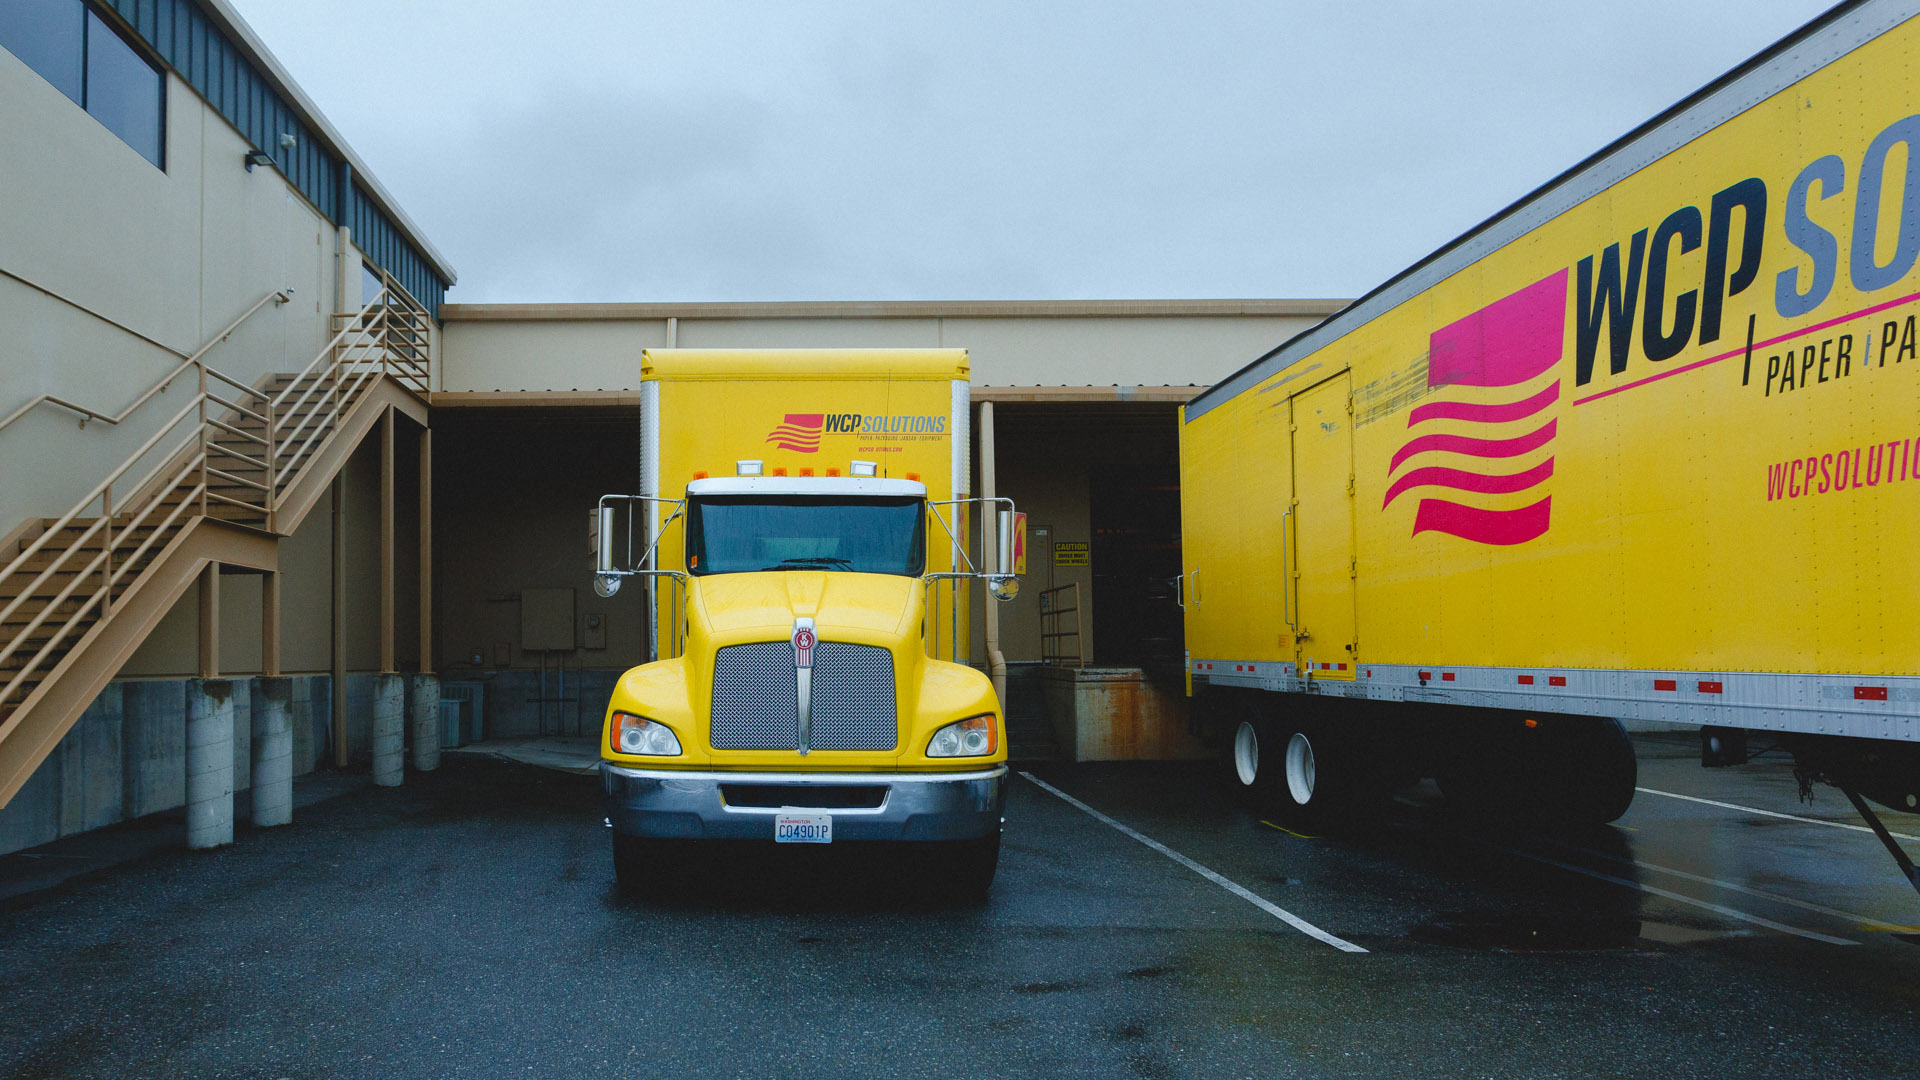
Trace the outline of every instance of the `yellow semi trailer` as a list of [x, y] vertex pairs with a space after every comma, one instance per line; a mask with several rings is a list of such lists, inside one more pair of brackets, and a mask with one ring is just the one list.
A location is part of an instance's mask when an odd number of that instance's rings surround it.
[[1920, 4], [1874, 0], [1840, 6], [1187, 404], [1181, 419], [1185, 626], [1191, 686], [1232, 744], [1236, 775], [1302, 812], [1376, 794], [1400, 781], [1436, 775], [1449, 796], [1603, 821], [1623, 813], [1634, 791], [1633, 756], [1615, 717], [1701, 724], [1709, 764], [1741, 759], [1744, 732], [1768, 731], [1794, 751], [1804, 772], [1899, 809], [1920, 808], [1920, 295]]
[[[932, 850], [954, 893], [985, 895], [997, 865], [1007, 754], [1003, 711], [988, 676], [967, 664], [968, 600], [973, 580], [985, 577], [991, 594], [1009, 600], [1018, 586], [1011, 561], [1019, 540], [1010, 502], [969, 498], [968, 361], [965, 349], [931, 350], [648, 350], [642, 354], [640, 492], [602, 497], [593, 517], [596, 589], [605, 597], [636, 576], [653, 614], [652, 658], [619, 679], [606, 714], [600, 750], [617, 874], [624, 888], [656, 883], [698, 841], [906, 844]], [[991, 523], [979, 546], [992, 552], [992, 565], [975, 555], [968, 538], [976, 519]]]

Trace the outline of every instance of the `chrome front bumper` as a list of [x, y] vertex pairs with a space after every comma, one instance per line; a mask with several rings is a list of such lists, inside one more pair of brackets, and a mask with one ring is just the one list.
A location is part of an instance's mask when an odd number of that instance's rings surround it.
[[[986, 837], [999, 829], [1004, 808], [1006, 765], [965, 772], [937, 774], [891, 773], [830, 774], [725, 772], [641, 769], [601, 762], [608, 821], [619, 834], [648, 838], [773, 840], [775, 816], [788, 809], [833, 815], [834, 841], [951, 841]], [[845, 805], [850, 802], [870, 802], [876, 805]], [[749, 805], [737, 804], [750, 793]]]

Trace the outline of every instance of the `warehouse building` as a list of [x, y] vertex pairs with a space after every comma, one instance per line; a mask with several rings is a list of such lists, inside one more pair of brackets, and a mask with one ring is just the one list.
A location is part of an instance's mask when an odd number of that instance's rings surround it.
[[[643, 618], [632, 594], [602, 600], [586, 588], [585, 511], [599, 495], [637, 486], [639, 351], [667, 347], [947, 346], [970, 350], [976, 433], [991, 415], [998, 488], [1028, 512], [1035, 542], [1026, 592], [1003, 612], [1003, 646], [1016, 668], [1009, 704], [1035, 751], [1089, 758], [1189, 753], [1177, 715], [1179, 637], [1175, 414], [1180, 402], [1339, 307], [1334, 301], [488, 305], [445, 304], [455, 272], [225, 0], [33, 0], [0, 8], [0, 323], [0, 730], [0, 852], [183, 805], [196, 843], [230, 834], [234, 791], [259, 825], [285, 820], [286, 777], [322, 767], [370, 768], [382, 784], [433, 764], [441, 743], [596, 730], [612, 677], [647, 655]], [[527, 636], [527, 594], [562, 602], [573, 634]]]

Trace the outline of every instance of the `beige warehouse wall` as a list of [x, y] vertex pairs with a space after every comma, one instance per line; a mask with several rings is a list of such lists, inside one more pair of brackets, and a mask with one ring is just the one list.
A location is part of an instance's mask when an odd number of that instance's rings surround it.
[[[446, 305], [441, 389], [455, 392], [628, 390], [638, 386], [640, 350], [667, 345], [671, 317], [674, 341], [681, 347], [964, 347], [971, 351], [975, 386], [1209, 385], [1308, 328], [1339, 305], [1332, 301], [1099, 302], [1055, 303], [863, 305], [851, 304], [561, 305]], [[930, 314], [874, 314], [874, 311], [924, 311]]]
[[[303, 368], [325, 345], [340, 267], [335, 229], [272, 167], [244, 170], [245, 141], [180, 79], [167, 77], [165, 172], [156, 168], [10, 53], [0, 49], [0, 147], [0, 186], [9, 207], [0, 217], [0, 408], [2, 416], [41, 393], [50, 393], [114, 414], [268, 292], [291, 288], [293, 302], [263, 309], [206, 357], [217, 368], [250, 384], [266, 373]], [[33, 465], [0, 470], [0, 533], [29, 517], [62, 514], [150, 436], [194, 392], [193, 380], [185, 379], [117, 427], [95, 422], [81, 429], [74, 414], [44, 405], [0, 433], [0, 460]], [[349, 252], [351, 299], [358, 298], [358, 256]]]

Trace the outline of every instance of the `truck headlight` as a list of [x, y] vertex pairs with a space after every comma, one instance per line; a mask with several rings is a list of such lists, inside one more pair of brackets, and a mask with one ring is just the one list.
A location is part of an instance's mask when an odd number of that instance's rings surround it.
[[674, 732], [665, 725], [647, 718], [623, 713], [615, 713], [610, 728], [610, 743], [613, 751], [620, 754], [654, 756], [677, 756], [683, 752]]
[[993, 714], [986, 714], [946, 725], [936, 731], [928, 744], [927, 753], [928, 757], [952, 757], [985, 756], [993, 754], [997, 747], [997, 736]]

